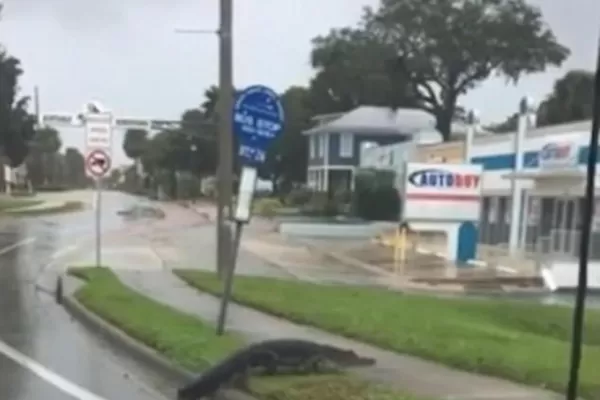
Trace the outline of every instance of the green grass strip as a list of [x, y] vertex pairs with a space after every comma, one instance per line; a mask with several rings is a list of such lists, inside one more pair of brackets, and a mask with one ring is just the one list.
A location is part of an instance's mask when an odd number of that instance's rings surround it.
[[[75, 294], [76, 299], [90, 310], [137, 340], [154, 349], [182, 367], [192, 370], [202, 370], [225, 357], [244, 343], [235, 335], [216, 336], [214, 327], [195, 317], [153, 300], [141, 294], [122, 283], [110, 269], [101, 267], [76, 267], [69, 270], [70, 274], [87, 282]], [[298, 376], [259, 378], [251, 380], [251, 388], [254, 395], [261, 400], [395, 400], [416, 400], [418, 399], [381, 386], [365, 382], [353, 376], [341, 375]]]
[[242, 345], [242, 339], [231, 335], [217, 336], [214, 327], [193, 316], [151, 299], [139, 293], [122, 283], [109, 268], [87, 268], [71, 268], [69, 273], [88, 282], [75, 293], [76, 299], [89, 309], [137, 340], [156, 350], [177, 364], [188, 369], [198, 371], [221, 359]]
[[[565, 389], [570, 348], [571, 309], [567, 307], [542, 305], [524, 301], [457, 299], [440, 298], [422, 295], [412, 295], [379, 289], [325, 285], [260, 277], [237, 276], [234, 283], [233, 298], [237, 302], [298, 323], [307, 324], [338, 334], [373, 344], [394, 351], [424, 358], [469, 371], [487, 374], [560, 391]], [[580, 378], [582, 396], [593, 399], [600, 399], [600, 313], [596, 310], [589, 310], [586, 319], [586, 334]], [[176, 275], [197, 289], [216, 295], [220, 294], [220, 283], [214, 273], [192, 270], [177, 270]]]

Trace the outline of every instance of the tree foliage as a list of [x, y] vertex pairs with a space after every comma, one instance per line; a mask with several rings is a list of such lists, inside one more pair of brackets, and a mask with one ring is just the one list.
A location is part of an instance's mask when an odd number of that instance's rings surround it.
[[593, 109], [594, 76], [592, 72], [580, 70], [574, 70], [567, 73], [560, 79], [556, 81], [552, 93], [539, 105], [537, 116], [537, 122], [539, 126], [550, 125], [575, 121], [584, 120], [592, 117]]
[[[68, 187], [83, 187], [87, 185], [88, 181], [85, 170], [85, 161], [84, 157], [78, 149], [69, 146], [65, 151], [63, 158], [65, 167], [64, 182]], [[112, 171], [118, 171], [117, 169]]]
[[133, 160], [137, 160], [143, 154], [148, 138], [148, 130], [135, 128], [133, 129], [129, 129], [125, 132], [123, 144], [123, 150], [127, 157]]
[[[536, 120], [537, 126], [545, 126], [584, 120], [592, 117], [593, 107], [594, 76], [592, 72], [581, 70], [573, 70], [568, 72], [562, 77], [555, 82], [553, 90], [540, 104], [537, 111]], [[517, 128], [518, 114], [514, 113], [502, 122], [488, 127], [488, 129], [494, 132], [501, 133], [515, 131]]]
[[[408, 82], [412, 90], [407, 92], [414, 95], [417, 106], [432, 113], [437, 119], [438, 128], [448, 139], [458, 98], [476, 87], [492, 75], [502, 75], [515, 82], [524, 74], [544, 71], [548, 65], [560, 66], [569, 54], [569, 50], [558, 42], [552, 32], [545, 24], [539, 9], [529, 5], [523, 0], [382, 0], [378, 8], [367, 8], [360, 28], [369, 39], [392, 55], [386, 61], [391, 63], [390, 70], [395, 76], [405, 77], [396, 81], [403, 83]], [[343, 37], [331, 35], [329, 48], [342, 48]], [[406, 93], [406, 88], [400, 87], [401, 91]]]
[[311, 62], [316, 71], [316, 75], [312, 81], [310, 86], [313, 92], [312, 101], [313, 107], [323, 113], [347, 111], [364, 104], [380, 106], [407, 107], [415, 104], [413, 95], [404, 76], [396, 74], [388, 61], [392, 59], [394, 55], [393, 47], [383, 42], [369, 30], [362, 28], [344, 28], [331, 30], [328, 35], [316, 37], [313, 41], [313, 49], [311, 55]]
[[33, 137], [29, 144], [29, 152], [26, 163], [29, 177], [34, 187], [56, 183], [58, 179], [57, 175], [61, 174], [59, 165], [61, 161], [60, 157], [56, 157], [62, 145], [59, 132], [53, 128], [44, 126], [36, 129]]
[[[569, 50], [559, 43], [543, 20], [540, 10], [522, 0], [381, 0], [376, 8], [366, 8], [359, 25], [336, 29], [314, 39], [310, 58], [315, 74], [306, 87], [291, 87], [281, 93], [286, 116], [284, 131], [268, 150], [266, 162], [259, 169], [260, 178], [272, 180], [276, 188], [286, 188], [305, 180], [307, 140], [301, 133], [311, 126], [311, 117], [318, 114], [345, 112], [362, 105], [421, 108], [436, 116], [438, 128], [448, 140], [453, 120], [465, 118], [465, 110], [458, 106], [459, 98], [492, 76], [504, 76], [510, 82], [516, 83], [523, 75], [543, 71], [549, 66], [560, 66], [569, 54]], [[181, 129], [159, 133], [147, 141], [141, 156], [145, 169], [155, 176], [167, 173], [171, 178], [180, 172], [191, 173], [200, 177], [215, 174], [218, 161], [219, 88], [213, 85], [207, 89], [198, 107], [186, 110], [181, 117]], [[574, 105], [572, 98], [584, 90], [581, 82], [577, 93], [556, 89], [557, 94], [547, 100], [545, 120], [552, 122], [557, 109], [570, 104], [572, 117], [585, 113]], [[233, 156], [237, 160], [237, 141], [234, 136]], [[513, 116], [504, 129], [517, 121]]]
[[19, 60], [11, 56], [0, 46], [0, 145], [10, 165], [14, 167], [22, 164], [28, 153], [28, 143], [32, 138], [35, 132], [35, 118], [27, 112], [29, 97], [19, 97], [18, 92], [18, 81], [23, 72], [21, 68]]

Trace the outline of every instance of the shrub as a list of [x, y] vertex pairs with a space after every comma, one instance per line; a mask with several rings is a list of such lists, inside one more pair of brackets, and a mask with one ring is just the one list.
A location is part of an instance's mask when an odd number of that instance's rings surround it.
[[285, 204], [292, 207], [296, 207], [305, 205], [310, 202], [311, 199], [315, 193], [311, 189], [305, 188], [293, 188], [290, 192], [285, 199]]
[[354, 213], [359, 217], [370, 220], [398, 220], [400, 212], [400, 201], [398, 192], [394, 185], [395, 175], [392, 171], [380, 171], [372, 169], [362, 170], [356, 175], [355, 182], [355, 190], [353, 198], [353, 205]]
[[329, 217], [338, 215], [340, 209], [339, 204], [337, 204], [335, 200], [329, 197], [328, 193], [324, 192], [315, 192], [312, 197], [310, 201], [302, 208], [302, 213], [306, 215], [315, 216]]
[[277, 199], [271, 198], [259, 198], [261, 199], [256, 199], [253, 205], [253, 210], [254, 214], [269, 218], [275, 216], [277, 212], [282, 206], [281, 202]]

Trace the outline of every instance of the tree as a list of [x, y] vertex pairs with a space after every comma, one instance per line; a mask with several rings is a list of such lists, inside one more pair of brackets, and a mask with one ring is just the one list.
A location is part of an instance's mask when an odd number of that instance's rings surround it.
[[108, 185], [113, 187], [121, 183], [122, 177], [123, 179], [123, 174], [121, 170], [119, 169], [112, 169], [109, 176], [107, 180], [108, 184]]
[[45, 126], [35, 130], [34, 136], [29, 145], [30, 151], [27, 164], [29, 177], [34, 187], [51, 183], [55, 183], [57, 168], [56, 163], [59, 162], [55, 156], [59, 151], [62, 145], [59, 132], [54, 128]]
[[[285, 192], [290, 189], [293, 183], [305, 181], [307, 157], [307, 138], [301, 133], [310, 127], [310, 118], [312, 114], [309, 101], [310, 93], [308, 89], [301, 87], [291, 87], [285, 91], [281, 97], [286, 118], [283, 131], [268, 150], [266, 162], [259, 169], [260, 176], [264, 179], [270, 179], [273, 184], [274, 191], [278, 192], [283, 188]], [[280, 187], [282, 183], [284, 187]]]
[[65, 150], [64, 158], [65, 170], [65, 184], [72, 188], [85, 187], [87, 183], [87, 180], [85, 170], [85, 161], [84, 157], [77, 148], [70, 147]]
[[515, 132], [518, 127], [518, 123], [519, 113], [514, 113], [511, 115], [502, 122], [495, 124], [490, 125], [485, 127], [485, 129], [496, 133], [500, 133]]
[[395, 71], [409, 78], [420, 107], [437, 117], [437, 126], [447, 140], [450, 136], [451, 125], [458, 98], [494, 74], [499, 74], [516, 83], [523, 74], [545, 71], [547, 65], [560, 66], [570, 53], [566, 47], [560, 44], [544, 22], [539, 8], [529, 5], [523, 0], [383, 0], [377, 9], [367, 8], [364, 19], [366, 29], [386, 44], [393, 47], [395, 54]]
[[23, 72], [21, 68], [19, 60], [7, 54], [5, 50], [0, 47], [0, 145], [11, 166], [15, 167], [23, 163], [28, 153], [28, 142], [34, 136], [35, 118], [27, 112], [29, 97], [18, 97], [18, 81]]
[[[201, 114], [196, 112], [193, 118], [194, 122], [191, 124], [192, 119], [183, 119], [184, 126], [190, 126], [196, 124], [198, 132], [194, 136], [193, 140], [197, 142], [197, 147], [200, 151], [196, 152], [198, 157], [202, 157], [205, 152], [209, 152], [206, 158], [206, 165], [211, 165], [210, 172], [216, 172], [219, 151], [218, 146], [219, 102], [220, 92], [218, 86], [212, 85], [204, 93], [205, 98], [200, 107]], [[234, 173], [238, 173], [240, 169], [240, 165], [238, 161], [238, 140], [234, 133], [232, 140], [233, 144], [232, 148], [234, 165]], [[234, 99], [239, 91], [234, 88]]]
[[555, 82], [553, 92], [539, 105], [537, 116], [537, 124], [540, 126], [557, 124], [587, 119], [592, 117], [593, 109], [594, 79], [594, 73], [582, 70], [574, 70], [567, 73]]
[[193, 155], [193, 151], [189, 137], [184, 131], [180, 129], [174, 130], [165, 130], [158, 133], [149, 140], [141, 157], [141, 162], [153, 181], [167, 188], [167, 192], [173, 197], [177, 192], [177, 178], [178, 172], [189, 171]]
[[201, 110], [203, 114], [205, 120], [210, 121], [216, 121], [217, 114], [218, 110], [219, 88], [215, 85], [211, 85], [204, 93], [205, 98], [201, 105]]
[[200, 109], [188, 109], [183, 114], [181, 120], [182, 131], [189, 139], [192, 152], [190, 159], [190, 172], [198, 176], [204, 176], [216, 173], [218, 149], [217, 140], [217, 127], [213, 118], [207, 117], [207, 114]]
[[148, 140], [148, 131], [143, 129], [133, 128], [131, 129], [127, 129], [124, 136], [123, 145], [123, 149], [127, 157], [135, 161], [139, 159], [143, 153], [145, 148], [146, 141]]
[[140, 159], [144, 152], [148, 141], [148, 131], [137, 128], [126, 129], [123, 141], [123, 149], [126, 156], [134, 161], [134, 185], [139, 185], [139, 181], [138, 177], [140, 164]]
[[137, 167], [140, 158], [145, 150], [146, 143], [148, 140], [148, 133], [145, 129], [134, 128], [126, 130], [124, 137], [123, 142], [123, 149], [126, 156], [134, 161]]
[[[593, 110], [593, 100], [594, 76], [592, 72], [581, 70], [574, 70], [568, 72], [561, 78], [556, 81], [552, 92], [540, 105], [537, 110], [536, 121], [537, 126], [544, 126], [583, 120], [591, 118]], [[487, 129], [499, 133], [516, 131], [518, 120], [518, 113], [514, 113], [503, 122], [489, 126]]]
[[311, 63], [317, 72], [310, 85], [311, 91], [311, 100], [313, 111], [318, 114], [348, 111], [361, 105], [368, 105], [402, 107], [410, 107], [415, 105], [414, 97], [410, 92], [410, 88], [404, 76], [395, 74], [388, 61], [394, 57], [394, 48], [382, 40], [370, 31], [362, 27], [357, 29], [350, 28], [336, 29], [331, 30], [328, 35], [316, 37], [312, 42]]

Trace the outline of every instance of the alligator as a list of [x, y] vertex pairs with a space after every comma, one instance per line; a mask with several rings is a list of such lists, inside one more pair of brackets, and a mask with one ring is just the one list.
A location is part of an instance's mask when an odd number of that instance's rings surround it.
[[220, 389], [224, 387], [234, 387], [247, 390], [247, 377], [254, 373], [273, 375], [289, 372], [320, 373], [352, 367], [375, 365], [374, 359], [359, 356], [353, 351], [304, 340], [292, 339], [278, 339], [265, 341], [250, 345], [237, 351], [207, 370], [198, 377], [178, 391], [178, 400], [196, 400], [211, 396]]

